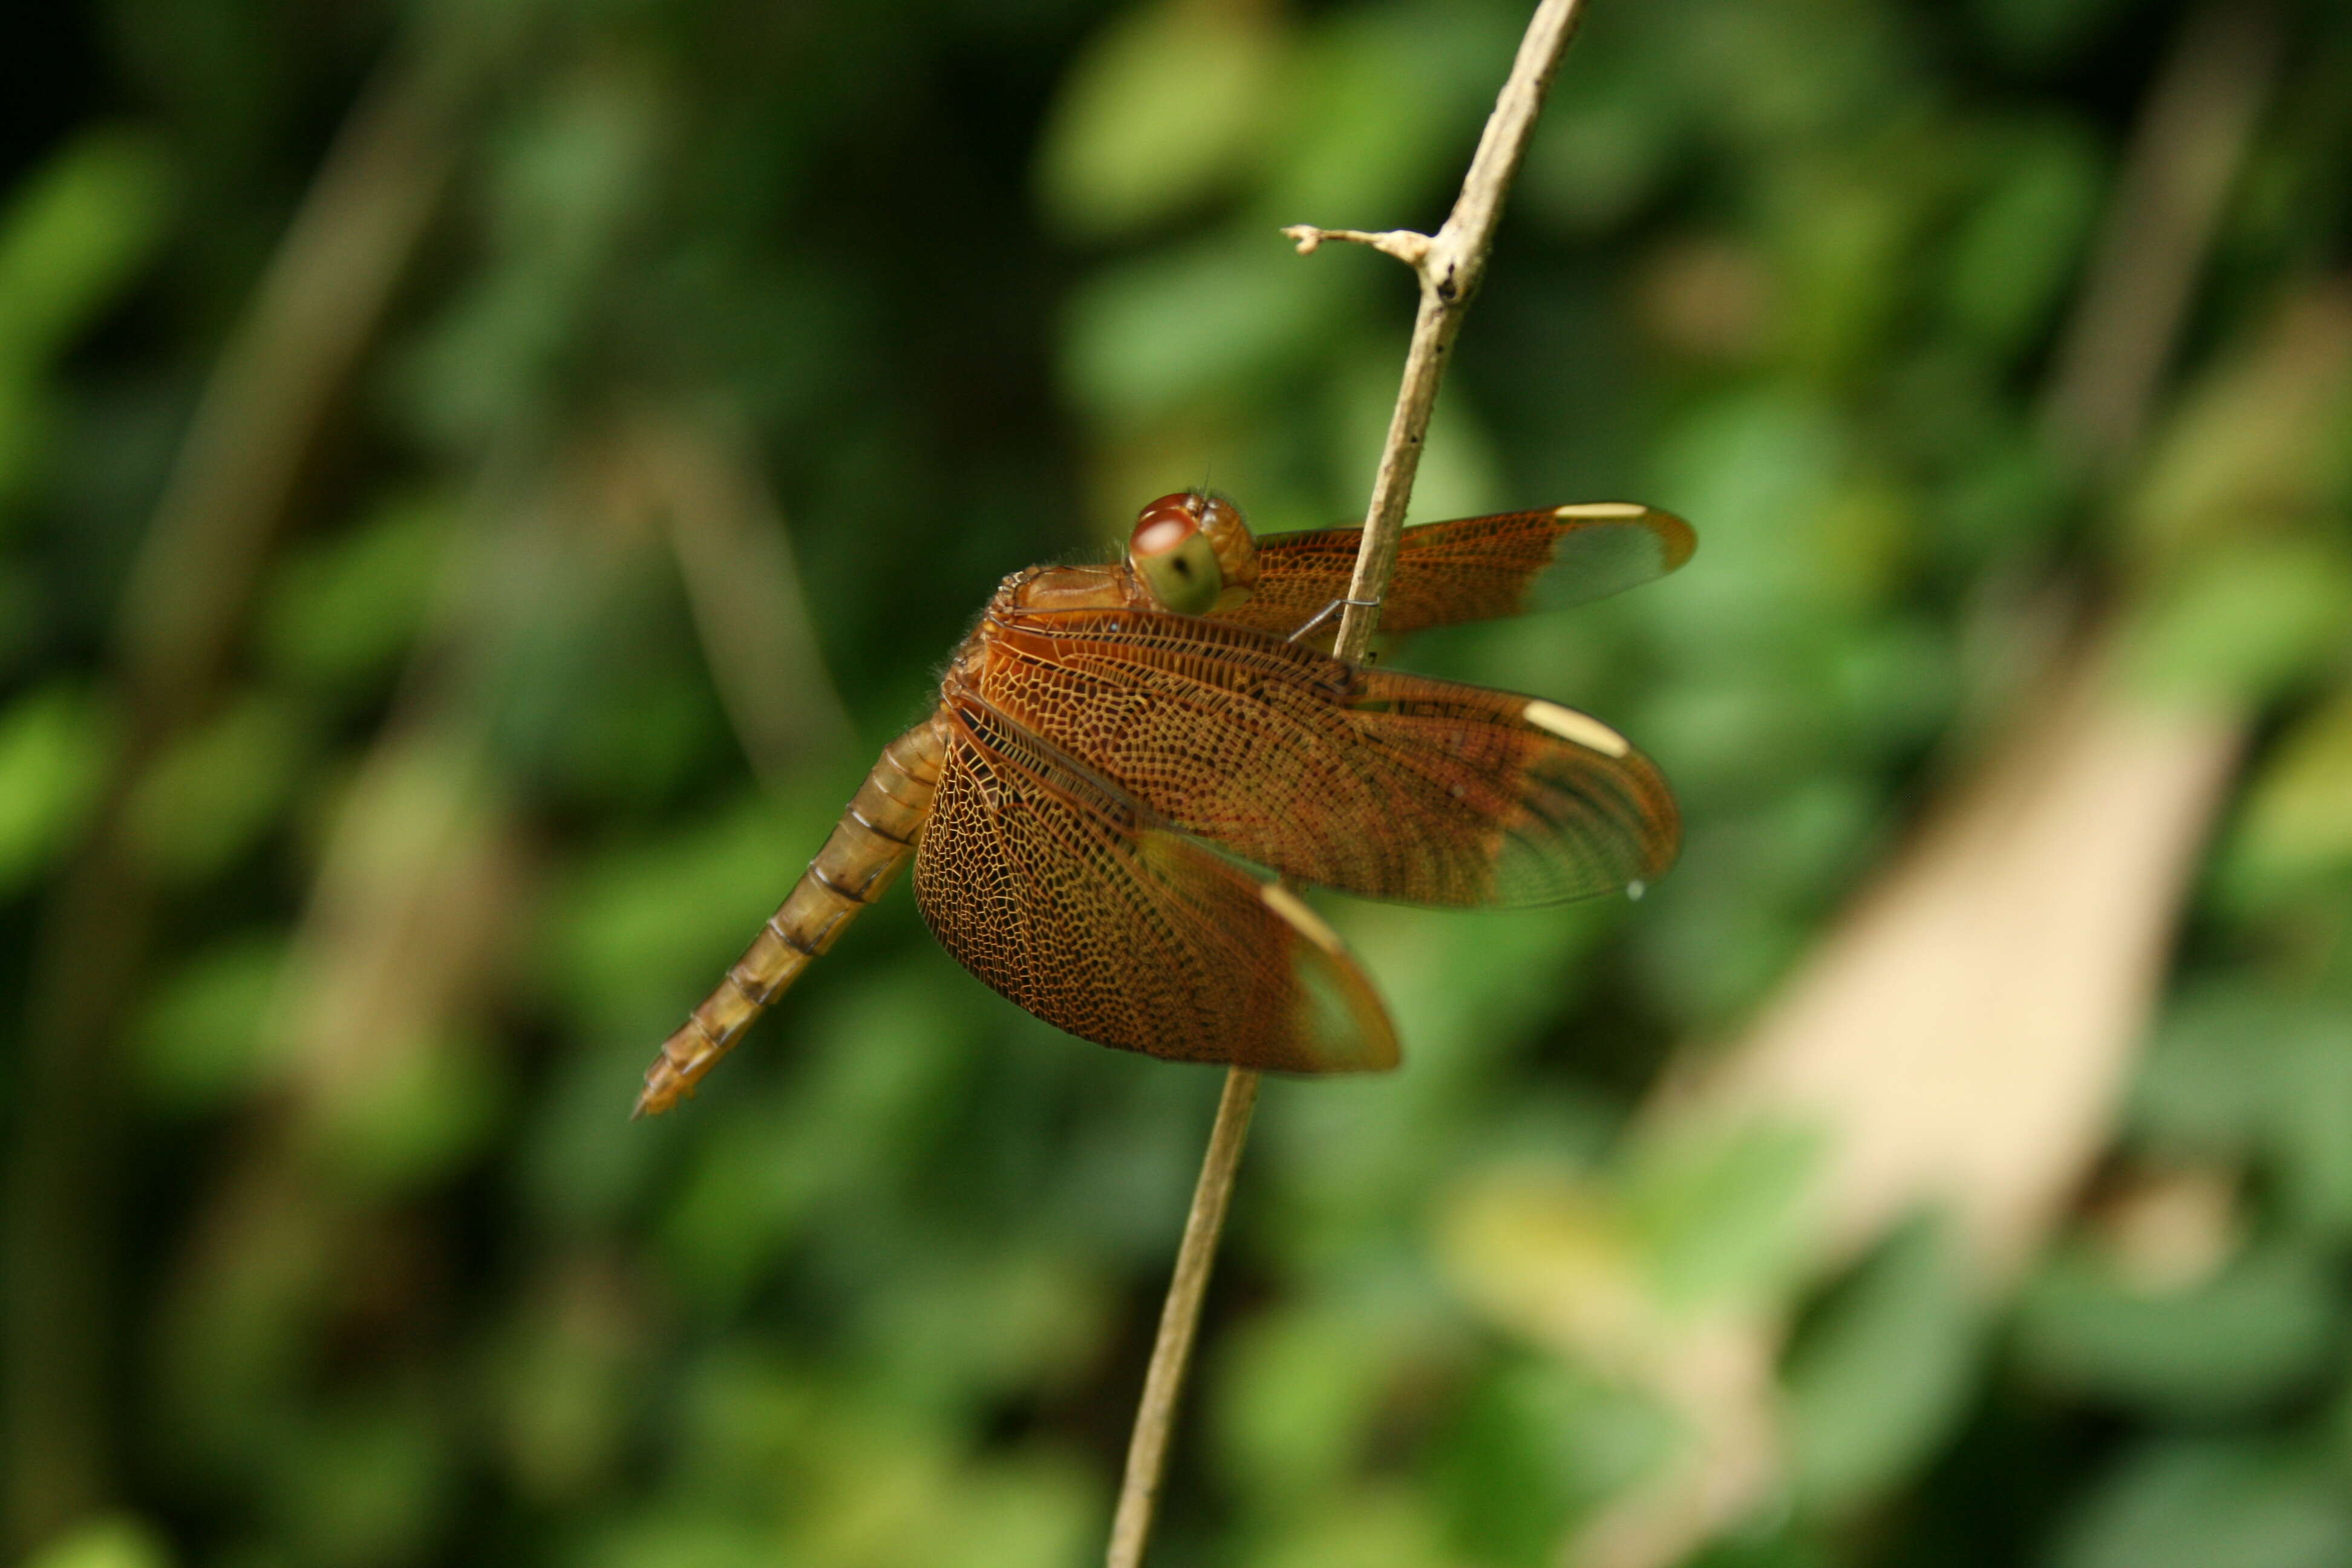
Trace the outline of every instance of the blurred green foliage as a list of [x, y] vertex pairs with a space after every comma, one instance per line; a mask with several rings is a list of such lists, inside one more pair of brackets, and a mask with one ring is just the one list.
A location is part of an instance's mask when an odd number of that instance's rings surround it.
[[[1207, 480], [1274, 531], [1352, 516], [1370, 485], [1412, 301], [1393, 262], [1339, 247], [1302, 261], [1277, 226], [1431, 226], [1441, 218], [1525, 18], [1507, 0], [931, 0], [926, 4], [96, 0], [0, 20], [13, 99], [0, 152], [0, 896], [11, 1062], [31, 1048], [88, 834], [117, 831], [161, 901], [152, 944], [93, 949], [123, 1018], [108, 1071], [125, 1097], [118, 1203], [77, 1240], [103, 1255], [109, 1513], [8, 1544], [38, 1568], [385, 1568], [404, 1563], [993, 1568], [1091, 1561], [1216, 1080], [1072, 1042], [995, 999], [933, 948], [903, 892], [866, 917], [683, 1114], [625, 1122], [644, 1061], [785, 889], [882, 741], [923, 711], [940, 661], [1003, 572], [1108, 551], [1142, 500]], [[2168, 0], [1591, 0], [1431, 435], [1415, 516], [1623, 496], [1675, 507], [1704, 540], [1679, 578], [1573, 614], [1434, 635], [1389, 658], [1594, 708], [1661, 760], [1688, 820], [1684, 865], [1641, 905], [1499, 914], [1339, 910], [1398, 1018], [1409, 1064], [1383, 1082], [1271, 1085], [1215, 1290], [1155, 1563], [1290, 1568], [1532, 1566], [1686, 1440], [1678, 1417], [1544, 1315], [1633, 1277], [1675, 1311], [1801, 1295], [1780, 1367], [1788, 1494], [1708, 1563], [2321, 1565], [2352, 1553], [2352, 24], [2323, 0], [2284, 6], [2290, 45], [2136, 476], [2092, 484], [2052, 449], [2039, 401], [2137, 110], [2183, 8]], [[2110, 1163], [2013, 1308], [1985, 1298], [1929, 1214], [1824, 1284], [1795, 1263], [1812, 1146], [1794, 1129], [1614, 1156], [1612, 1139], [1675, 1041], [1727, 1032], [1762, 999], [2032, 673], [2053, 595], [2129, 605], [2140, 672], [2261, 724]], [[335, 384], [237, 612], [230, 668], [151, 755], [114, 657], [124, 587], [191, 416], [355, 103], [424, 95], [453, 171], [354, 374]], [[762, 731], [728, 679], [745, 648], [684, 561], [718, 494], [786, 566], [749, 584], [810, 644], [747, 683], [795, 696]], [[651, 452], [689, 451], [725, 484], [695, 488]]]

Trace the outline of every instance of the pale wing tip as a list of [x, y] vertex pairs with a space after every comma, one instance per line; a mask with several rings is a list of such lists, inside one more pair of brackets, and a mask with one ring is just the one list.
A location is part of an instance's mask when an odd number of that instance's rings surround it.
[[1632, 750], [1627, 740], [1599, 721], [1579, 711], [1541, 700], [1530, 700], [1521, 713], [1524, 721], [1570, 742], [1614, 759], [1624, 757]]
[[1696, 535], [1686, 521], [1675, 513], [1638, 503], [1607, 501], [1567, 504], [1553, 509], [1552, 517], [1562, 521], [1580, 522], [1642, 521], [1657, 537], [1661, 552], [1658, 575], [1669, 574], [1685, 563], [1696, 551]]
[[1295, 930], [1328, 953], [1337, 956], [1345, 954], [1344, 945], [1333, 929], [1302, 900], [1278, 881], [1261, 884], [1259, 891], [1262, 901]]

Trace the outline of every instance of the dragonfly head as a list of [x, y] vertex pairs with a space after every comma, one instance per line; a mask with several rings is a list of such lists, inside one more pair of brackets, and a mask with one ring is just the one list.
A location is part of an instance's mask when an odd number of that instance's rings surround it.
[[1256, 584], [1258, 568], [1255, 542], [1238, 507], [1223, 497], [1193, 490], [1163, 496], [1142, 508], [1127, 547], [1129, 563], [1160, 607], [1181, 614], [1203, 615], [1245, 602]]

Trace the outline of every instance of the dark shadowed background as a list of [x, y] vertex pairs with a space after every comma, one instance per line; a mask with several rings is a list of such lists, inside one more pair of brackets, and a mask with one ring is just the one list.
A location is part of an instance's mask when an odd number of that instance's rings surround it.
[[[1367, 496], [1412, 303], [1402, 268], [1349, 247], [1296, 257], [1276, 227], [1438, 223], [1527, 16], [1512, 0], [103, 0], [0, 18], [0, 1553], [38, 1567], [1039, 1568], [1093, 1561], [1217, 1078], [1078, 1044], [1000, 1002], [929, 942], [903, 889], [862, 921], [680, 1114], [625, 1120], [645, 1062], [782, 895], [1001, 574], [1034, 561], [1105, 559], [1144, 500], [1205, 481], [1274, 531], [1349, 519]], [[2059, 1568], [2316, 1568], [2352, 1558], [2352, 13], [2330, 0], [1590, 0], [1441, 402], [1413, 517], [1633, 498], [1685, 513], [1703, 543], [1680, 577], [1577, 613], [1428, 637], [1383, 658], [1591, 708], [1659, 759], [1686, 813], [1684, 863], [1642, 903], [1453, 916], [1328, 901], [1397, 1016], [1408, 1063], [1379, 1082], [1273, 1082], [1258, 1115], [1153, 1562], [1168, 1568], [1635, 1568], [2027, 1563]]]

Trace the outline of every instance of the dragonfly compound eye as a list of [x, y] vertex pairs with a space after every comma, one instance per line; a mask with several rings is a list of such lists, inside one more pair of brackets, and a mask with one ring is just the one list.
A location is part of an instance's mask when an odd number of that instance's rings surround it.
[[1202, 513], [1208, 502], [1198, 495], [1173, 495], [1159, 499], [1142, 510], [1129, 541], [1129, 560], [1156, 603], [1167, 610], [1186, 615], [1203, 615], [1216, 606], [1226, 586], [1216, 549], [1202, 528]]
[[1260, 572], [1255, 541], [1237, 506], [1223, 496], [1196, 491], [1162, 496], [1142, 509], [1129, 541], [1129, 560], [1158, 604], [1179, 613], [1200, 615], [1232, 609], [1249, 599]]

